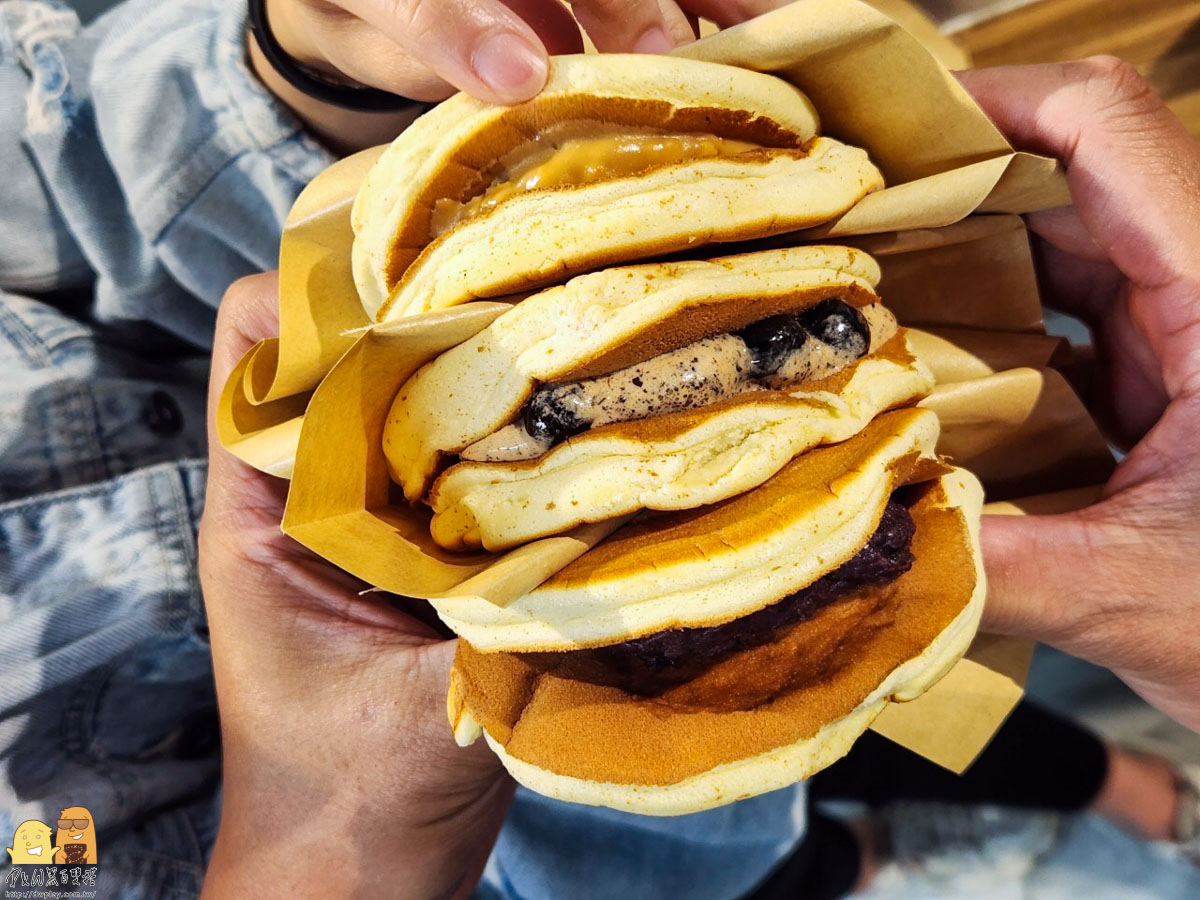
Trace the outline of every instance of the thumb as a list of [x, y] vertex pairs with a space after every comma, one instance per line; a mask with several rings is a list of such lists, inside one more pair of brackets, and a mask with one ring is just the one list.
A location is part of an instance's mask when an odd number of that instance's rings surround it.
[[1054, 515], [985, 515], [982, 521], [981, 542], [988, 582], [988, 593], [981, 624], [982, 630], [998, 633], [1031, 636], [1054, 644], [1072, 633], [1072, 622], [1085, 608], [1089, 584], [1103, 583], [1103, 575], [1096, 568], [1106, 566], [1106, 559], [1096, 553], [1096, 539], [1087, 517], [1080, 513]]

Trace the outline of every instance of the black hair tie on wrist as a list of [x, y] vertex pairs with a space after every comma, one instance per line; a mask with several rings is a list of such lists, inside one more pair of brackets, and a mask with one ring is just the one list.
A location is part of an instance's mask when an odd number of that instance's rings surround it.
[[266, 0], [249, 0], [248, 9], [249, 27], [267, 61], [278, 74], [299, 91], [325, 103], [352, 110], [371, 112], [398, 112], [408, 110], [424, 111], [434, 105], [413, 100], [369, 86], [337, 83], [301, 64], [288, 55], [280, 45], [269, 27], [266, 11]]

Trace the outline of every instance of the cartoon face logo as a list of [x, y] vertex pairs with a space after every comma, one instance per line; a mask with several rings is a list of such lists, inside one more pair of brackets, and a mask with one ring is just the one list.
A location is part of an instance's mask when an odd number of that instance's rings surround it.
[[57, 847], [52, 847], [51, 840], [52, 829], [46, 824], [36, 820], [28, 820], [18, 825], [13, 838], [13, 846], [6, 849], [10, 856], [12, 864], [52, 864]]
[[61, 811], [57, 824], [55, 863], [61, 864], [96, 864], [98, 860], [98, 852], [94, 822], [90, 811], [83, 807], [68, 807]]

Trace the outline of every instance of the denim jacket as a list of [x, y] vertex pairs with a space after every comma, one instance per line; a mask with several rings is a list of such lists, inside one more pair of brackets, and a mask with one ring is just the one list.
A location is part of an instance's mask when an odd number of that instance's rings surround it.
[[[206, 628], [196, 572], [195, 532], [204, 499], [204, 387], [215, 308], [231, 280], [274, 266], [282, 223], [297, 193], [333, 159], [257, 82], [244, 63], [245, 4], [231, 0], [130, 0], [84, 30], [67, 7], [29, 0], [0, 2], [0, 428], [0, 849], [25, 819], [53, 824], [65, 806], [86, 806], [98, 826], [99, 897], [195, 897], [220, 814], [219, 738]], [[788, 790], [693, 817], [653, 819], [566, 805], [520, 791], [478, 892], [481, 897], [735, 897], [752, 888], [794, 845], [803, 830], [802, 791]], [[3, 853], [0, 890], [22, 884]]]

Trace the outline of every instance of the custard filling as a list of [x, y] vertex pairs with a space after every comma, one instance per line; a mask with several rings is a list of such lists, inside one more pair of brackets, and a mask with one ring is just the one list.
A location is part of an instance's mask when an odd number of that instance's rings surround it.
[[600, 136], [570, 136], [550, 133], [540, 134], [500, 163], [503, 169], [487, 188], [462, 202], [443, 198], [435, 203], [431, 223], [431, 239], [459, 223], [489, 210], [511, 197], [536, 190], [593, 183], [636, 175], [661, 166], [721, 156], [731, 156], [761, 148], [756, 144], [704, 134], [639, 133], [627, 130], [620, 133]]

